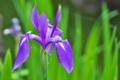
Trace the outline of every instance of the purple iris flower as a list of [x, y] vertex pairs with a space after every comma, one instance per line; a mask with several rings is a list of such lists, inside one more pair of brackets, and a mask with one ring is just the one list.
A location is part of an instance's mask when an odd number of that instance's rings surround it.
[[4, 35], [12, 34], [10, 35], [16, 36], [20, 34], [21, 34], [21, 28], [19, 24], [19, 19], [15, 18], [14, 18], [11, 20], [13, 25], [11, 25], [13, 26], [9, 28], [4, 30], [3, 34], [4, 32]]
[[74, 64], [73, 63], [73, 56], [72, 49], [68, 41], [66, 40], [62, 40], [60, 36], [62, 32], [63, 31], [57, 28], [57, 27], [60, 20], [60, 12], [61, 8], [59, 7], [57, 12], [56, 15], [55, 21], [53, 27], [49, 22], [49, 21], [46, 17], [45, 13], [42, 13], [42, 15], [39, 15], [38, 11], [36, 9], [36, 3], [34, 7], [32, 10], [32, 14], [31, 19], [34, 26], [37, 30], [39, 34], [39, 36], [37, 35], [31, 34], [31, 31], [28, 32], [28, 33], [21, 35], [20, 40], [18, 54], [15, 61], [13, 69], [13, 71], [17, 68], [24, 62], [25, 62], [29, 55], [30, 51], [29, 43], [29, 39], [33, 39], [39, 42], [42, 46], [45, 51], [49, 53], [47, 54], [51, 54], [52, 51], [54, 47], [56, 47], [57, 55], [59, 63], [65, 68], [68, 73], [70, 73], [73, 69]]

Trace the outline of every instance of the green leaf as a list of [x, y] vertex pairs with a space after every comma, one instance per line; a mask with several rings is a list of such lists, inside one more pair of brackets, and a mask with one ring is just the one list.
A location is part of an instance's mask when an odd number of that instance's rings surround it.
[[60, 23], [61, 27], [60, 25], [62, 31], [63, 31], [62, 35], [62, 39], [66, 39], [67, 38], [68, 28], [68, 22], [69, 14], [69, 10], [68, 6], [64, 6], [61, 10], [61, 18]]
[[119, 15], [119, 14], [118, 10], [115, 10], [109, 13], [109, 19], [113, 18], [118, 15]]
[[104, 65], [106, 65], [110, 64], [110, 56], [108, 47], [110, 40], [110, 28], [109, 17], [108, 13], [109, 14], [107, 6], [105, 2], [103, 2], [102, 5], [102, 13], [103, 11], [102, 15], [103, 29], [103, 38], [105, 51], [104, 54], [104, 61], [105, 59], [104, 63], [105, 61]]
[[102, 77], [103, 80], [107, 80], [105, 79], [109, 80], [109, 75], [107, 74], [111, 73], [108, 71], [110, 71], [110, 67], [108, 66], [110, 66], [111, 56], [111, 50], [109, 46], [110, 42], [110, 24], [109, 20], [110, 18], [108, 14], [109, 14], [107, 6], [105, 2], [102, 2], [102, 15], [103, 29], [103, 34], [104, 48], [104, 71]]
[[23, 12], [25, 12], [25, 0], [18, 0], [18, 1]]
[[111, 71], [110, 67], [111, 63], [111, 59], [112, 55], [111, 54], [114, 40], [116, 31], [116, 26], [114, 29], [112, 36], [112, 38], [110, 38], [110, 21], [109, 23], [110, 19], [111, 18], [117, 15], [118, 15], [117, 11], [113, 11], [110, 13], [109, 14], [107, 6], [105, 2], [103, 2], [102, 5], [102, 13], [103, 11], [102, 15], [103, 27], [103, 34], [104, 48], [104, 71], [102, 76], [102, 80], [106, 80], [106, 79], [110, 80], [112, 78], [108, 77], [110, 76], [110, 69]]
[[[49, 60], [48, 60], [49, 61], [48, 63], [50, 64], [48, 65], [48, 78], [49, 80], [58, 80], [58, 78], [61, 76], [57, 76], [62, 73], [57, 73], [60, 72], [59, 70], [60, 70], [59, 68], [61, 65], [58, 66], [58, 59], [57, 60], [56, 49], [53, 49], [53, 51], [52, 51], [52, 55], [48, 57]], [[59, 80], [61, 80], [59, 79]]]
[[[118, 65], [118, 59], [119, 47], [117, 39], [115, 39], [115, 48], [112, 62], [111, 68], [110, 72], [111, 71], [109, 74], [110, 76], [110, 80], [114, 80], [116, 77], [117, 79], [116, 72]], [[118, 74], [118, 73], [117, 72], [117, 74]]]
[[19, 17], [21, 20], [24, 26], [26, 27], [26, 25], [25, 20], [26, 22], [25, 18], [25, 14], [22, 10], [19, 3], [18, 4], [18, 0], [12, 0], [14, 6], [19, 16]]
[[11, 54], [9, 50], [7, 50], [4, 62], [2, 74], [2, 80], [12, 80], [12, 61]]
[[80, 65], [79, 67], [79, 62], [80, 58], [82, 51], [81, 53], [82, 49], [82, 25], [81, 16], [77, 13], [76, 12], [75, 19], [75, 26], [76, 30], [75, 33], [76, 31], [74, 38], [73, 48], [74, 56], [74, 68], [72, 74], [72, 80], [79, 80], [80, 75], [79, 72], [80, 69], [78, 69], [82, 67]]
[[13, 80], [18, 80], [19, 78], [19, 76], [25, 77], [23, 76], [28, 76], [29, 72], [29, 70], [27, 69], [21, 69], [21, 71], [19, 72], [17, 71], [13, 72], [12, 77]]
[[88, 66], [88, 68], [86, 76], [87, 79], [85, 80], [95, 80], [95, 75], [93, 74], [95, 74], [94, 70], [95, 72], [94, 67], [95, 69], [94, 64], [95, 63], [91, 60]]
[[88, 65], [92, 59], [92, 63], [95, 65], [91, 65], [95, 68], [91, 70], [94, 70], [91, 72], [95, 72], [96, 63], [97, 59], [97, 56], [95, 52], [93, 54], [93, 52], [96, 48], [97, 47], [100, 40], [100, 35], [101, 31], [100, 24], [96, 24], [98, 25], [94, 25], [89, 35], [86, 46], [85, 51], [85, 57], [84, 55], [85, 59], [84, 69], [83, 74], [84, 72], [83, 76], [84, 75], [83, 77], [85, 78], [82, 78], [86, 80], [86, 77], [85, 76], [88, 76], [90, 74], [86, 75], [87, 74], [89, 69], [87, 68], [89, 68]]
[[96, 46], [97, 48], [100, 40], [100, 37], [101, 33], [100, 35], [101, 31], [101, 26], [100, 17], [99, 17], [94, 24], [89, 34], [86, 45], [85, 49], [84, 58], [84, 62], [83, 75], [82, 73], [83, 77], [82, 75], [83, 79], [82, 77], [83, 80], [87, 80], [87, 77], [85, 77], [90, 75], [86, 73], [89, 73], [89, 69], [90, 69], [88, 66], [90, 62], [91, 60], [93, 64], [92, 66], [95, 68], [92, 69], [92, 73], [95, 73], [97, 60], [97, 53], [95, 53], [100, 51], [101, 50], [95, 51], [96, 50]]

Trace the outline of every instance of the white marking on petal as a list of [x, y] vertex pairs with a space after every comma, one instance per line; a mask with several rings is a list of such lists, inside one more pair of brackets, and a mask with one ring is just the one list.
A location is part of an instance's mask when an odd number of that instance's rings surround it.
[[20, 45], [20, 47], [27, 38], [25, 37], [22, 41]]
[[59, 42], [60, 45], [65, 51], [66, 52], [65, 48], [63, 44]]

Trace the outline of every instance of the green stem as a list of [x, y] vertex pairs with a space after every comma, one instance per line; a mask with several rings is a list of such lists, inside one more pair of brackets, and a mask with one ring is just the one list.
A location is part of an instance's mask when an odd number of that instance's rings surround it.
[[48, 55], [45, 51], [44, 49], [42, 52], [42, 72], [44, 79], [45, 80], [49, 80], [47, 79], [48, 77]]

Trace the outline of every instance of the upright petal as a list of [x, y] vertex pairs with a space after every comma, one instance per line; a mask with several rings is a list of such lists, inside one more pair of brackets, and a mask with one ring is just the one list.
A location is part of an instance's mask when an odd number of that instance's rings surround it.
[[45, 14], [43, 12], [42, 14], [39, 18], [39, 25], [38, 30], [41, 37], [43, 41], [44, 44], [46, 37], [46, 36], [48, 25], [48, 19], [47, 19]]
[[57, 12], [56, 15], [56, 16], [53, 28], [51, 36], [52, 37], [54, 33], [54, 31], [58, 25], [60, 20], [60, 13], [61, 7], [59, 7]]
[[17, 68], [23, 63], [25, 62], [29, 55], [30, 51], [28, 38], [28, 34], [23, 34], [25, 35], [21, 35], [20, 40], [18, 53], [14, 64], [13, 71]]
[[70, 73], [73, 69], [74, 65], [73, 62], [73, 58], [72, 49], [70, 45], [67, 40], [66, 41], [58, 42], [60, 43], [55, 43], [57, 52], [58, 59], [60, 64], [65, 68], [68, 73]]
[[32, 13], [31, 17], [32, 23], [37, 29], [38, 27], [39, 15], [38, 11], [36, 9], [36, 2], [33, 9], [32, 8]]
[[[58, 28], [57, 27], [54, 31], [53, 36], [59, 35], [60, 36], [62, 32], [63, 31]], [[53, 26], [51, 25], [47, 26], [51, 29], [51, 33], [53, 29]]]

